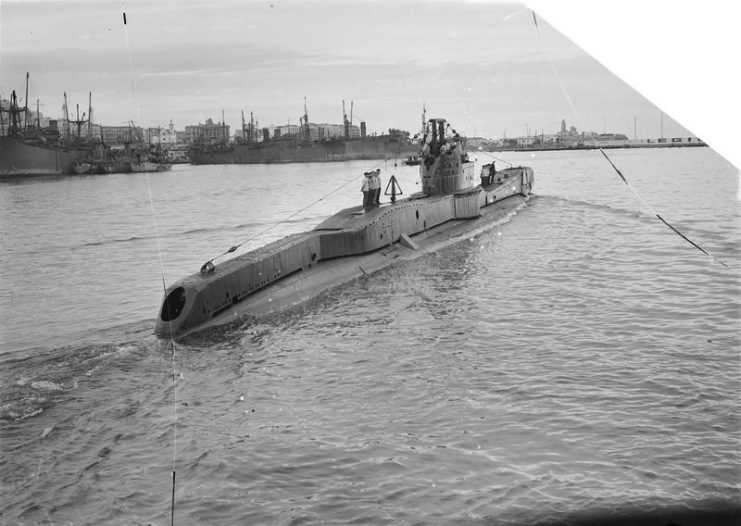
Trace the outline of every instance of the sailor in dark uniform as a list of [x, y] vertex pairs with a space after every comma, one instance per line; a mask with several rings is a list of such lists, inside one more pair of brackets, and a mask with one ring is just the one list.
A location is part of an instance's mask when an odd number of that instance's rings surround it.
[[363, 180], [361, 190], [363, 193], [363, 207], [365, 211], [371, 210], [373, 199], [373, 191], [371, 187], [372, 180], [372, 176], [373, 172], [365, 172]]

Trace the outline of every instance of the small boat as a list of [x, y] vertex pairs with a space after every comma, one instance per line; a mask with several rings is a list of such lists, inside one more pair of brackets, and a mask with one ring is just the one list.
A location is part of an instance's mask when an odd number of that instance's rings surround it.
[[418, 165], [422, 162], [421, 161], [418, 156], [409, 156], [404, 162], [404, 164], [410, 166], [414, 166]]
[[92, 173], [93, 169], [93, 163], [89, 161], [85, 160], [76, 160], [73, 165], [73, 170], [75, 174], [79, 175], [84, 174], [88, 174]]
[[103, 145], [99, 144], [91, 150], [91, 151], [86, 157], [75, 162], [73, 166], [74, 173], [79, 174], [100, 174], [127, 173], [131, 171], [131, 167], [128, 159], [119, 159], [116, 153]]
[[99, 174], [105, 174], [120, 173], [126, 171], [126, 167], [119, 163], [115, 163], [117, 161], [109, 160], [96, 161], [98, 162], [93, 163], [92, 169], [92, 173]]
[[156, 152], [147, 152], [135, 151], [128, 161], [129, 171], [137, 173], [146, 172], [163, 172], [171, 169], [172, 163], [164, 161], [161, 156]]
[[[216, 265], [215, 258], [203, 265], [200, 271], [173, 284], [167, 288], [157, 316], [154, 333], [159, 337], [178, 339], [208, 327], [228, 323], [242, 316], [252, 317], [280, 311], [307, 300], [330, 288], [382, 269], [399, 260], [410, 259], [487, 230], [511, 217], [529, 198], [534, 180], [533, 170], [527, 167], [517, 167], [496, 171], [491, 164], [482, 169], [481, 183], [474, 176], [474, 166], [465, 151], [465, 141], [442, 119], [429, 119], [422, 144], [420, 170], [422, 191], [398, 201], [394, 192], [395, 178], [390, 179], [391, 201], [365, 210], [361, 205], [341, 210], [310, 231], [289, 236]], [[236, 246], [224, 253], [232, 253]]]
[[159, 172], [166, 171], [171, 169], [171, 164], [167, 163], [157, 162], [145, 160], [141, 160], [139, 161], [132, 161], [130, 164], [130, 171], [135, 173], [148, 172]]

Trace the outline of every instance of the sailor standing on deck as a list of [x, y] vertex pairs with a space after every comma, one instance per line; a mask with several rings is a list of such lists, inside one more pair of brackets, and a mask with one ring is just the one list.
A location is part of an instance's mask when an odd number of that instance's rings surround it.
[[373, 192], [371, 188], [372, 174], [374, 172], [365, 172], [361, 188], [361, 190], [363, 193], [363, 207], [366, 212], [372, 208]]
[[372, 172], [371, 187], [373, 191], [372, 203], [371, 203], [373, 207], [380, 206], [381, 181], [380, 174], [380, 168]]

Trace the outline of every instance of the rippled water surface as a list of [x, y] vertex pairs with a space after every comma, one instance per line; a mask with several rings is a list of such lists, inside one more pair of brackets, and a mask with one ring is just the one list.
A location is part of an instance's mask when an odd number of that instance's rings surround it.
[[[290, 312], [207, 331], [179, 344], [156, 340], [151, 331], [165, 285], [198, 270], [204, 262], [240, 242], [245, 250], [314, 226], [334, 211], [360, 203], [360, 175], [378, 164], [366, 162], [273, 166], [181, 166], [168, 173], [0, 181], [0, 216], [2, 289], [0, 436], [1, 524], [170, 524], [174, 470], [175, 474], [175, 524], [518, 524], [669, 510], [738, 511], [740, 474], [739, 331], [741, 317], [738, 171], [707, 148], [608, 151], [641, 199], [623, 183], [598, 151], [496, 155], [536, 170], [535, 198], [507, 223], [462, 242], [332, 290]], [[385, 182], [395, 172], [406, 195], [418, 191], [416, 168], [381, 163]], [[659, 221], [656, 212], [711, 255], [705, 255]]]

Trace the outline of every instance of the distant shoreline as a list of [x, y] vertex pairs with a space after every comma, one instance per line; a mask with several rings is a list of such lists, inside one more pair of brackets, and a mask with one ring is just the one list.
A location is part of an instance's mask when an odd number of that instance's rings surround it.
[[652, 143], [630, 144], [583, 145], [563, 146], [548, 146], [544, 145], [532, 146], [507, 147], [490, 149], [478, 148], [472, 151], [495, 152], [509, 152], [538, 151], [563, 151], [586, 150], [611, 149], [661, 148], [709, 147], [706, 143]]

